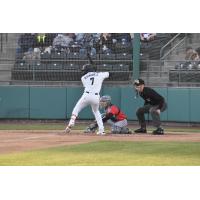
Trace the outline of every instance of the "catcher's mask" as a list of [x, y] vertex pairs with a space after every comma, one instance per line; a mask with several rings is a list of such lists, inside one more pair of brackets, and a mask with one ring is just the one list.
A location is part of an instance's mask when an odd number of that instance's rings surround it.
[[95, 72], [96, 71], [95, 67], [94, 67], [90, 64], [84, 64], [81, 69], [81, 70], [83, 74], [84, 75], [88, 73], [89, 72]]
[[106, 108], [110, 105], [111, 105], [111, 97], [107, 95], [103, 96], [100, 98], [100, 107], [105, 109]]

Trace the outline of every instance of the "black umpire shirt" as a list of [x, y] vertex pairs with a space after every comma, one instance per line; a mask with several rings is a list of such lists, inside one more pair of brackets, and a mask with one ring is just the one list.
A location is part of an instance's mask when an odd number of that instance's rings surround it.
[[147, 87], [144, 87], [143, 91], [139, 93], [140, 95], [145, 101], [144, 105], [145, 105], [149, 104], [154, 106], [157, 105], [158, 105], [158, 109], [161, 109], [165, 101], [163, 97], [156, 92], [156, 91], [151, 88]]

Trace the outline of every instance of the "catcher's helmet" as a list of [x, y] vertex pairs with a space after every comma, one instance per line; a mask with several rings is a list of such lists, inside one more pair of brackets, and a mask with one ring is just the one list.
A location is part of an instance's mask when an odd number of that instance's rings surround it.
[[110, 104], [111, 106], [111, 97], [107, 95], [103, 96], [100, 98], [100, 107], [105, 108], [109, 106]]
[[90, 64], [84, 64], [81, 69], [81, 70], [84, 75], [88, 73], [89, 72], [95, 72], [96, 71], [95, 67], [94, 67]]

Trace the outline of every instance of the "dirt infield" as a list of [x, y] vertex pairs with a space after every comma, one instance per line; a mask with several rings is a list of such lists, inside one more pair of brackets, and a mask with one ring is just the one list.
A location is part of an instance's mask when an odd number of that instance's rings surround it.
[[0, 130], [0, 154], [19, 152], [21, 152], [36, 149], [43, 149], [51, 147], [55, 147], [69, 145], [79, 144], [84, 143], [88, 143], [94, 141], [125, 141], [168, 141], [191, 142], [200, 142], [200, 135], [199, 133], [171, 132], [164, 134], [166, 135], [158, 136], [147, 134], [143, 135], [135, 134], [124, 135], [116, 134], [108, 134], [104, 136], [100, 136], [93, 134], [84, 134], [79, 131], [72, 131], [72, 133], [66, 135], [62, 135], [61, 131], [53, 130], [52, 131], [46, 130], [15, 130], [17, 131], [9, 130]]

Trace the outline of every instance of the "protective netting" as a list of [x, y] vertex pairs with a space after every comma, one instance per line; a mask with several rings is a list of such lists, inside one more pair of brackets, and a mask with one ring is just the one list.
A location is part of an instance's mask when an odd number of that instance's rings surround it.
[[80, 69], [82, 65], [88, 63], [88, 53], [93, 61], [93, 65], [97, 67], [97, 71], [109, 71], [112, 75], [108, 80], [115, 81], [125, 81], [129, 80], [132, 74], [133, 56], [133, 50], [131, 34], [129, 33], [70, 33], [56, 34], [52, 33], [44, 34], [32, 34], [21, 34], [18, 40], [18, 46], [16, 50], [16, 58], [14, 66], [12, 70], [12, 80], [39, 81], [80, 81], [81, 74]]

